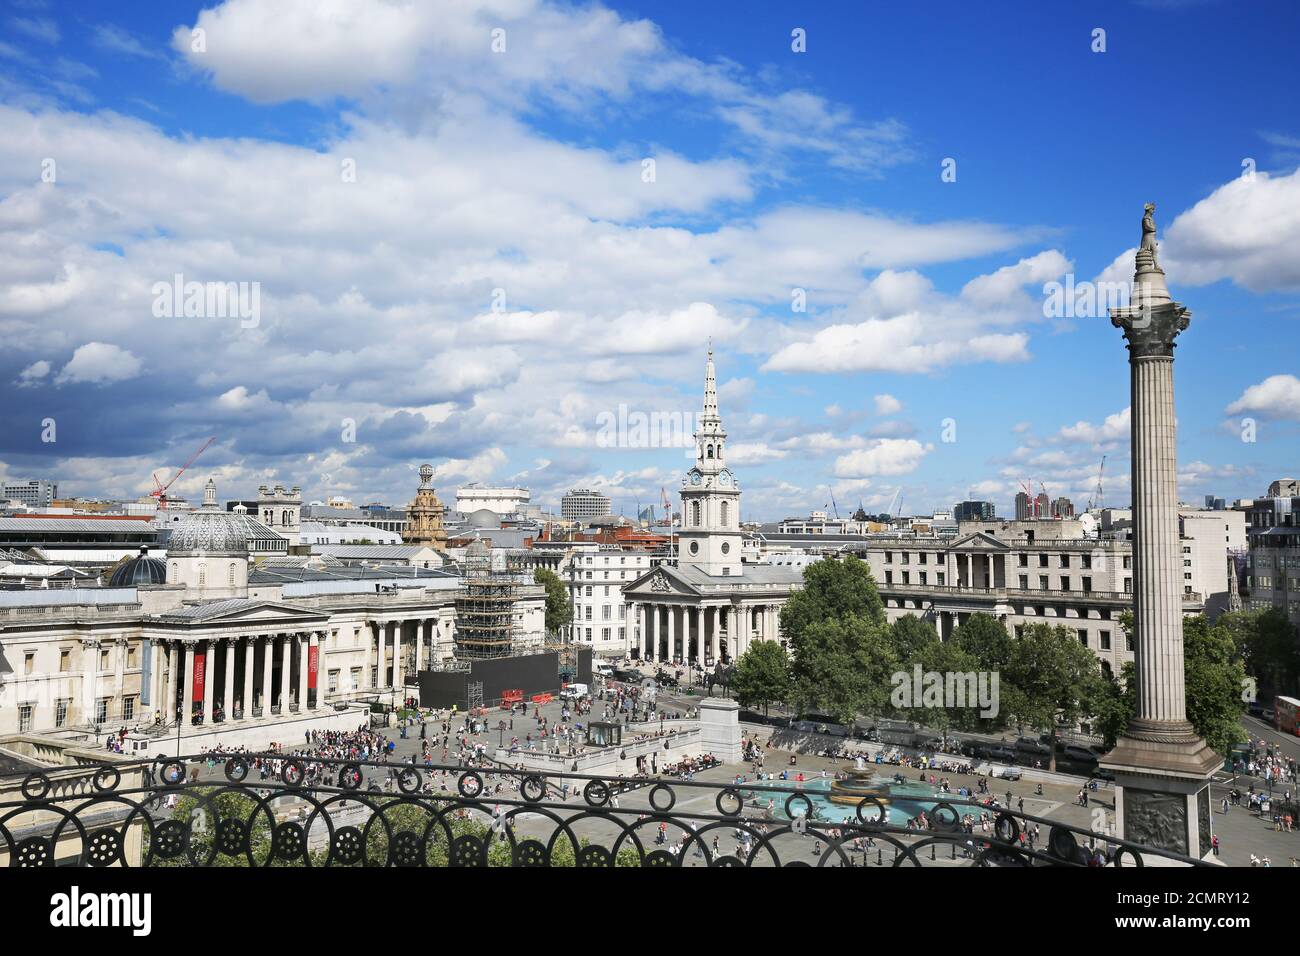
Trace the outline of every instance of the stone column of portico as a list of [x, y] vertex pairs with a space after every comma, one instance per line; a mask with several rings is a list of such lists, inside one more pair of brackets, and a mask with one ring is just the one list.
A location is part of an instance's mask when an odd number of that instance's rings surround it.
[[720, 633], [723, 615], [725, 614], [725, 608], [721, 607], [714, 607], [711, 633], [711, 664], [715, 667], [719, 664], [720, 658]]
[[387, 650], [386, 646], [387, 640], [387, 625], [383, 622], [376, 622], [377, 642], [377, 651], [375, 685], [376, 689], [386, 686], [387, 679], [386, 670]]
[[168, 643], [169, 652], [168, 656], [169, 664], [165, 687], [163, 713], [164, 720], [169, 723], [175, 720], [177, 715], [177, 697], [179, 690], [178, 681], [181, 675], [181, 659], [180, 642], [172, 641]]
[[1181, 591], [1181, 554], [1178, 534], [1173, 356], [1176, 336], [1189, 325], [1190, 312], [1171, 297], [1156, 258], [1154, 205], [1149, 203], [1144, 214], [1142, 243], [1137, 254], [1131, 306], [1112, 310], [1112, 324], [1122, 329], [1128, 344], [1131, 386], [1131, 474], [1134, 525], [1132, 550], [1137, 711], [1112, 752], [1102, 759], [1102, 766], [1116, 772], [1116, 816], [1119, 831], [1128, 839], [1196, 856], [1206, 856], [1212, 828], [1207, 781], [1222, 762], [1186, 719]]
[[252, 718], [255, 654], [257, 637], [244, 637], [241, 642], [244, 648], [243, 659], [244, 663], [242, 693], [242, 719], [246, 720]]
[[658, 605], [651, 603], [647, 603], [644, 608], [645, 631], [643, 637], [643, 660], [653, 662], [655, 658], [655, 645], [657, 638], [657, 623]]
[[203, 714], [205, 725], [213, 724], [214, 712], [213, 704], [214, 698], [216, 645], [217, 641], [213, 639], [205, 642], [204, 653], [204, 681]]
[[193, 681], [194, 675], [193, 670], [198, 657], [198, 645], [187, 641], [184, 646], [183, 653], [186, 664], [182, 679], [183, 683], [182, 720], [185, 726], [190, 726], [193, 722]]
[[292, 659], [291, 651], [293, 636], [288, 634], [279, 636], [281, 665], [280, 710], [280, 716], [288, 715], [291, 695]]
[[404, 654], [404, 631], [406, 627], [406, 621], [400, 621], [395, 623], [395, 638], [393, 668], [393, 677], [394, 687], [398, 690], [399, 696], [404, 696], [405, 667]]
[[80, 707], [83, 721], [90, 722], [95, 718], [94, 701], [98, 663], [99, 649], [96, 642], [88, 641], [82, 643], [82, 675]]
[[625, 656], [630, 656], [631, 649], [638, 640], [643, 640], [640, 629], [639, 602], [629, 602], [626, 621], [627, 630], [623, 652]]
[[261, 713], [262, 717], [270, 716], [273, 693], [272, 689], [274, 650], [274, 638], [269, 635], [261, 635], [258, 640], [262, 643], [263, 659]]
[[676, 636], [675, 606], [671, 604], [666, 606], [667, 622], [667, 644], [665, 660], [666, 663], [670, 663], [674, 660], [676, 644]]
[[124, 674], [127, 643], [126, 638], [118, 638], [114, 643], [113, 651], [114, 657], [114, 675], [113, 696], [117, 702], [119, 718], [125, 720], [124, 708], [125, 702], [125, 678]]
[[417, 676], [423, 668], [423, 652], [425, 640], [425, 636], [430, 622], [426, 619], [422, 619], [417, 623], [417, 627], [415, 651], [415, 669]]
[[226, 638], [225, 647], [223, 713], [223, 720], [228, 721], [233, 720], [234, 706], [234, 699], [233, 694], [236, 660], [236, 637]]
[[304, 634], [299, 634], [294, 637], [295, 657], [299, 666], [298, 691], [298, 710], [300, 714], [307, 710], [308, 691], [308, 637]]

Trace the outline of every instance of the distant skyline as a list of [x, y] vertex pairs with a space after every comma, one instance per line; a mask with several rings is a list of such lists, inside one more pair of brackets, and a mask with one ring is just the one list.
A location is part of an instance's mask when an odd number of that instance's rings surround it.
[[680, 445], [609, 426], [639, 414], [669, 425], [698, 414], [710, 339], [717, 363], [720, 406], [746, 521], [803, 515], [826, 506], [926, 513], [975, 497], [1011, 517], [1021, 481], [1085, 508], [1105, 454], [1105, 501], [1129, 504], [1127, 352], [1105, 314], [1105, 290], [1130, 280], [1143, 202], [1156, 202], [1161, 261], [1174, 296], [1193, 311], [1175, 354], [1181, 499], [1256, 497], [1300, 465], [1300, 120], [1294, 52], [1300, 9], [1291, 3], [1136, 0], [1088, 10], [1060, 5], [938, 3], [866, 14], [858, 4], [576, 4], [521, 0], [352, 0], [327, 22], [304, 0], [104, 4], [0, 1], [0, 479], [57, 479], [62, 495], [143, 497], [212, 435], [216, 440], [172, 489], [197, 503], [210, 476], [223, 499], [254, 498], [259, 484], [301, 485], [305, 502], [335, 495], [405, 506], [427, 461], [444, 503], [467, 482], [528, 485], [535, 501], [556, 508], [568, 488], [599, 489], [627, 516], [677, 491], [690, 459]]

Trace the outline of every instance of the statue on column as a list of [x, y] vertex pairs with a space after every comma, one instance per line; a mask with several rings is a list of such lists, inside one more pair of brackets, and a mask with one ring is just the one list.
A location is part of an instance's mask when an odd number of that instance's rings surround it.
[[1155, 203], [1148, 202], [1144, 206], [1141, 241], [1136, 258], [1141, 272], [1144, 259], [1149, 259], [1151, 269], [1158, 269], [1157, 254], [1156, 226], [1154, 221]]

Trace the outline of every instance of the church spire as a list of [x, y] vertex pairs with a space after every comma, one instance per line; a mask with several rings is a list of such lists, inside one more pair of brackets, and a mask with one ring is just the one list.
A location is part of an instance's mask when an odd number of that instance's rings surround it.
[[713, 360], [713, 352], [710, 344], [707, 355], [705, 388], [704, 395], [703, 412], [701, 418], [701, 422], [720, 422], [720, 416], [718, 410], [716, 382], [715, 368]]

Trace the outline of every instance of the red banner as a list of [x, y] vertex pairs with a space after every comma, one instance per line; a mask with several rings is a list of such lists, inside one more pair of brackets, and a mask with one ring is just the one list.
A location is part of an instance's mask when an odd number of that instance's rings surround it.
[[206, 654], [198, 652], [197, 647], [193, 651], [193, 689], [192, 694], [194, 702], [204, 700]]
[[319, 646], [309, 646], [308, 653], [308, 689], [317, 689], [318, 666], [319, 660]]

